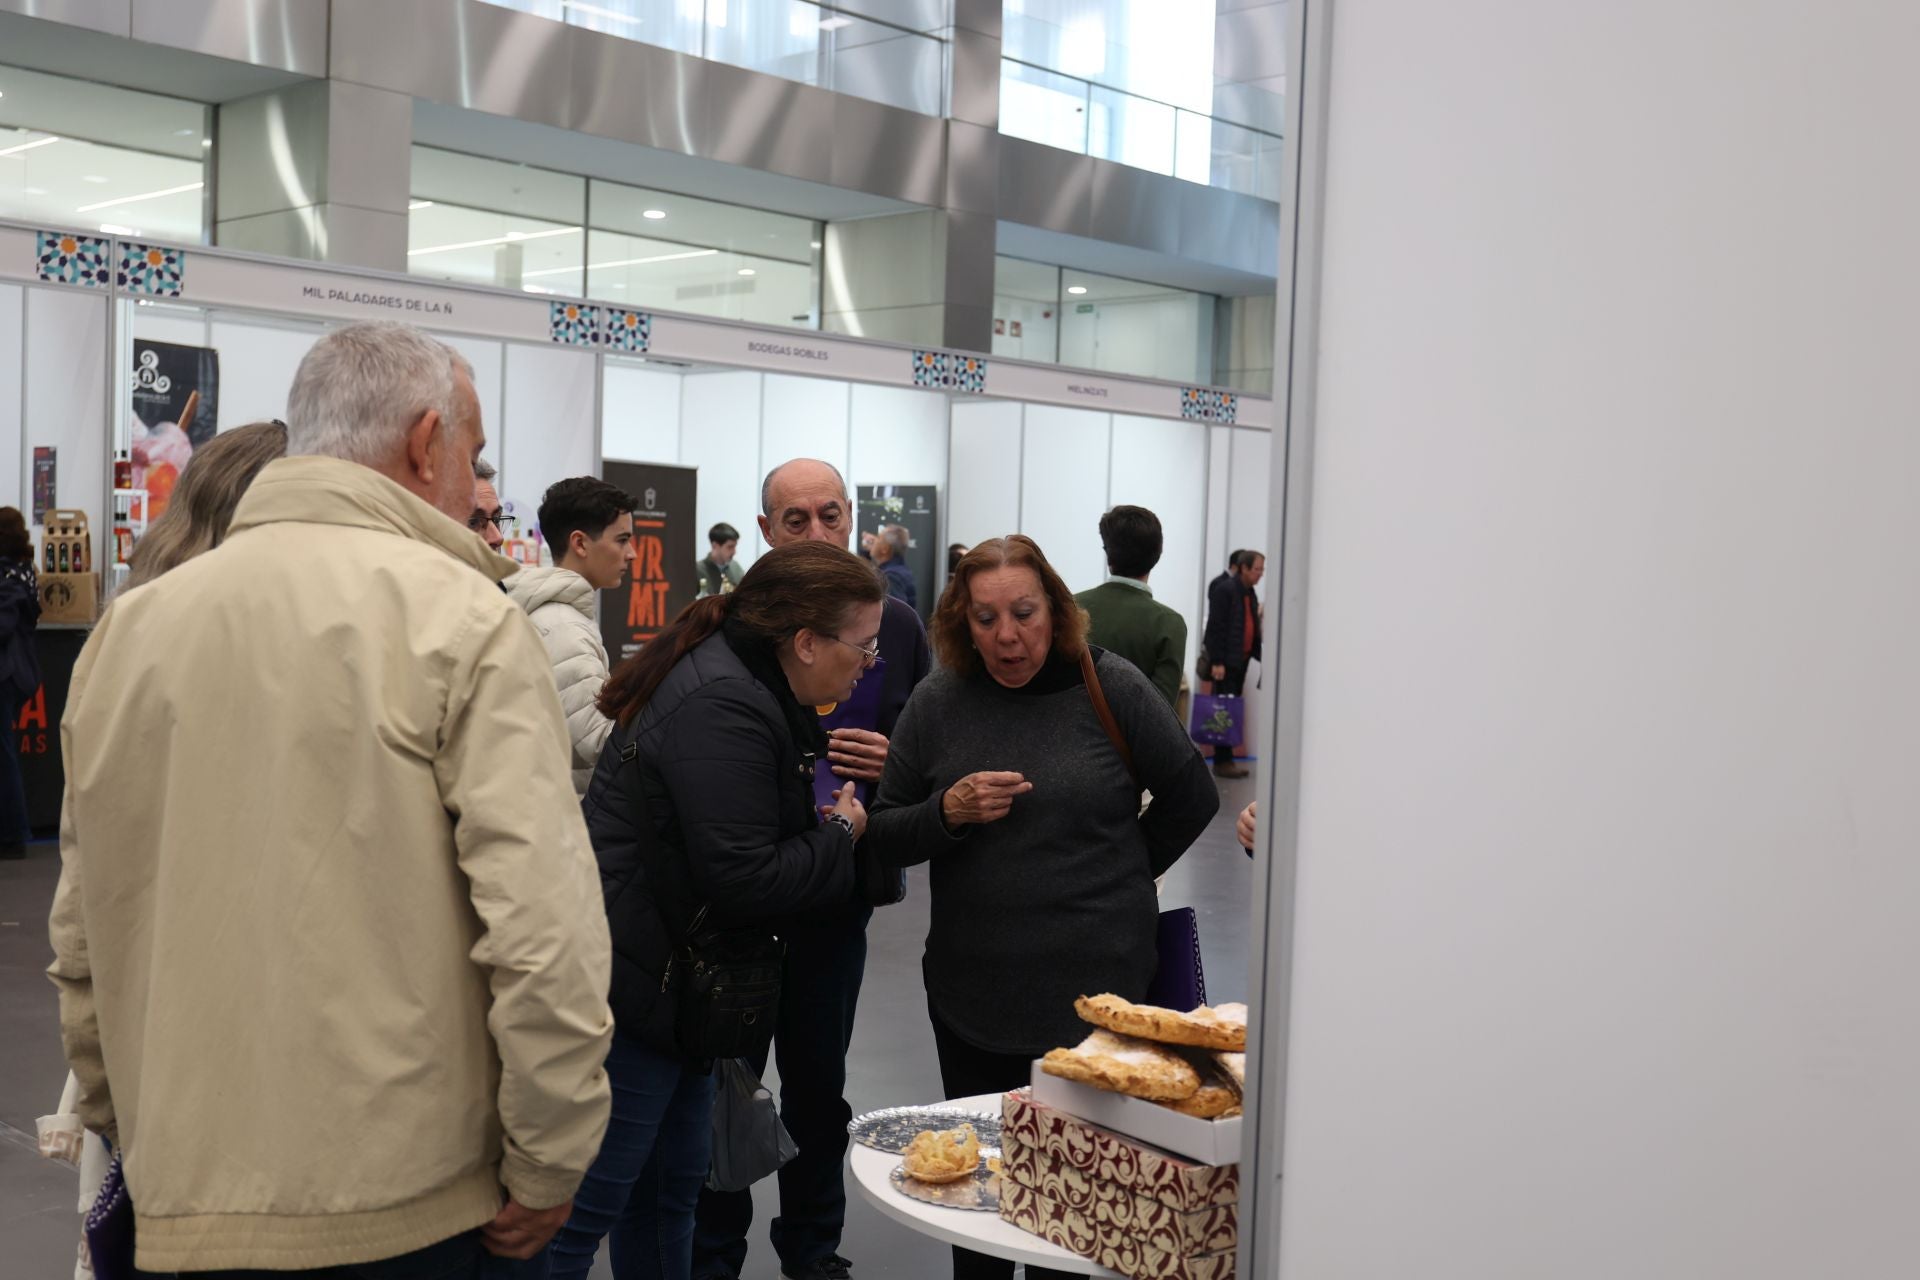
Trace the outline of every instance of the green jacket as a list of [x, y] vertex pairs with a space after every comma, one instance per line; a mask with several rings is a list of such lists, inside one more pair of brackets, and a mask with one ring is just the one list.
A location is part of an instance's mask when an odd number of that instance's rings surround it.
[[1154, 600], [1149, 589], [1112, 581], [1078, 594], [1075, 598], [1091, 617], [1090, 642], [1129, 660], [1145, 674], [1172, 707], [1176, 702], [1183, 673], [1187, 626], [1179, 612]]

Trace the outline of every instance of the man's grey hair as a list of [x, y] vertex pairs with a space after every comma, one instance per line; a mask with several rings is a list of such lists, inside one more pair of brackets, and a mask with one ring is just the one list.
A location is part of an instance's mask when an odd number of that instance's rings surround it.
[[895, 558], [903, 558], [908, 549], [910, 540], [908, 532], [902, 525], [884, 525], [879, 531], [878, 536], [887, 542], [892, 549]]
[[795, 458], [778, 465], [769, 472], [764, 479], [761, 490], [761, 500], [762, 514], [771, 517], [774, 513], [772, 508], [771, 491], [772, 484], [781, 471], [798, 464], [809, 463], [825, 467], [834, 474], [839, 481], [843, 497], [850, 501], [851, 496], [842, 473], [832, 464], [820, 459], [806, 458]]
[[459, 377], [472, 378], [471, 365], [452, 348], [410, 325], [384, 321], [352, 324], [324, 335], [301, 361], [288, 396], [288, 455], [324, 455], [375, 467], [387, 464], [402, 449], [407, 431], [428, 411], [436, 411], [450, 424], [455, 418], [455, 386]]
[[490, 483], [497, 477], [497, 469], [484, 458], [476, 458], [474, 465], [474, 473], [476, 480], [483, 482]]

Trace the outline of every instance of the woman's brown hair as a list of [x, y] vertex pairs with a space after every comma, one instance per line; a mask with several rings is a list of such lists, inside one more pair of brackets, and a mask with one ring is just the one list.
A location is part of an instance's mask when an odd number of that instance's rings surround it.
[[773, 550], [761, 556], [731, 593], [705, 597], [688, 606], [666, 629], [613, 672], [602, 688], [597, 709], [623, 727], [631, 723], [682, 657], [729, 623], [753, 638], [776, 645], [804, 629], [834, 639], [857, 607], [883, 602], [887, 590], [873, 566], [840, 547], [818, 542], [804, 542]]
[[0, 560], [31, 562], [33, 558], [33, 545], [24, 516], [16, 507], [0, 507]]
[[223, 542], [241, 499], [263, 467], [287, 453], [287, 428], [279, 422], [257, 422], [223, 432], [194, 451], [172, 495], [166, 511], [144, 535], [134, 553], [126, 589], [139, 587]]
[[1036, 543], [1025, 535], [1015, 534], [985, 541], [972, 548], [955, 567], [934, 614], [930, 628], [932, 643], [940, 664], [960, 674], [969, 676], [982, 668], [981, 658], [973, 643], [968, 615], [971, 609], [971, 579], [979, 573], [1004, 568], [1029, 568], [1038, 576], [1051, 613], [1053, 628], [1051, 652], [1066, 660], [1077, 661], [1086, 648], [1089, 618]]

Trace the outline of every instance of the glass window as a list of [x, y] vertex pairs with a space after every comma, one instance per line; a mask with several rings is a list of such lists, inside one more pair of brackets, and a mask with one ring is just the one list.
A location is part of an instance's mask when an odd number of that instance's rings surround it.
[[1011, 61], [1002, 61], [1000, 132], [1078, 153], [1086, 152], [1088, 141], [1088, 94], [1091, 86], [1082, 81], [1037, 67]]
[[1006, 257], [996, 257], [995, 266], [992, 355], [1053, 364], [1058, 358], [1060, 268]]
[[201, 104], [0, 65], [0, 215], [57, 228], [194, 243], [206, 241], [206, 172], [210, 143], [208, 109]]
[[1212, 295], [1063, 268], [1059, 347], [1061, 364], [1173, 381], [1208, 383], [1212, 382], [1214, 299]]
[[408, 262], [411, 273], [435, 278], [580, 297], [584, 289], [586, 179], [581, 177], [416, 145], [413, 149]]
[[818, 327], [815, 279], [821, 241], [820, 225], [810, 220], [672, 193], [595, 180], [591, 185], [592, 230], [588, 248], [588, 296], [626, 304], [768, 324]]

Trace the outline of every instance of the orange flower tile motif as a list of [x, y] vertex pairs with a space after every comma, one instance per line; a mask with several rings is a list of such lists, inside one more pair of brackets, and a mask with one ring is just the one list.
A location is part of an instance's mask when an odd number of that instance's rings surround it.
[[98, 288], [108, 287], [114, 280], [109, 262], [110, 246], [107, 239], [60, 232], [42, 231], [37, 233], [36, 276], [43, 282]]
[[120, 288], [134, 294], [177, 298], [181, 296], [186, 255], [183, 251], [167, 247], [124, 243], [119, 246], [121, 251], [117, 281]]

